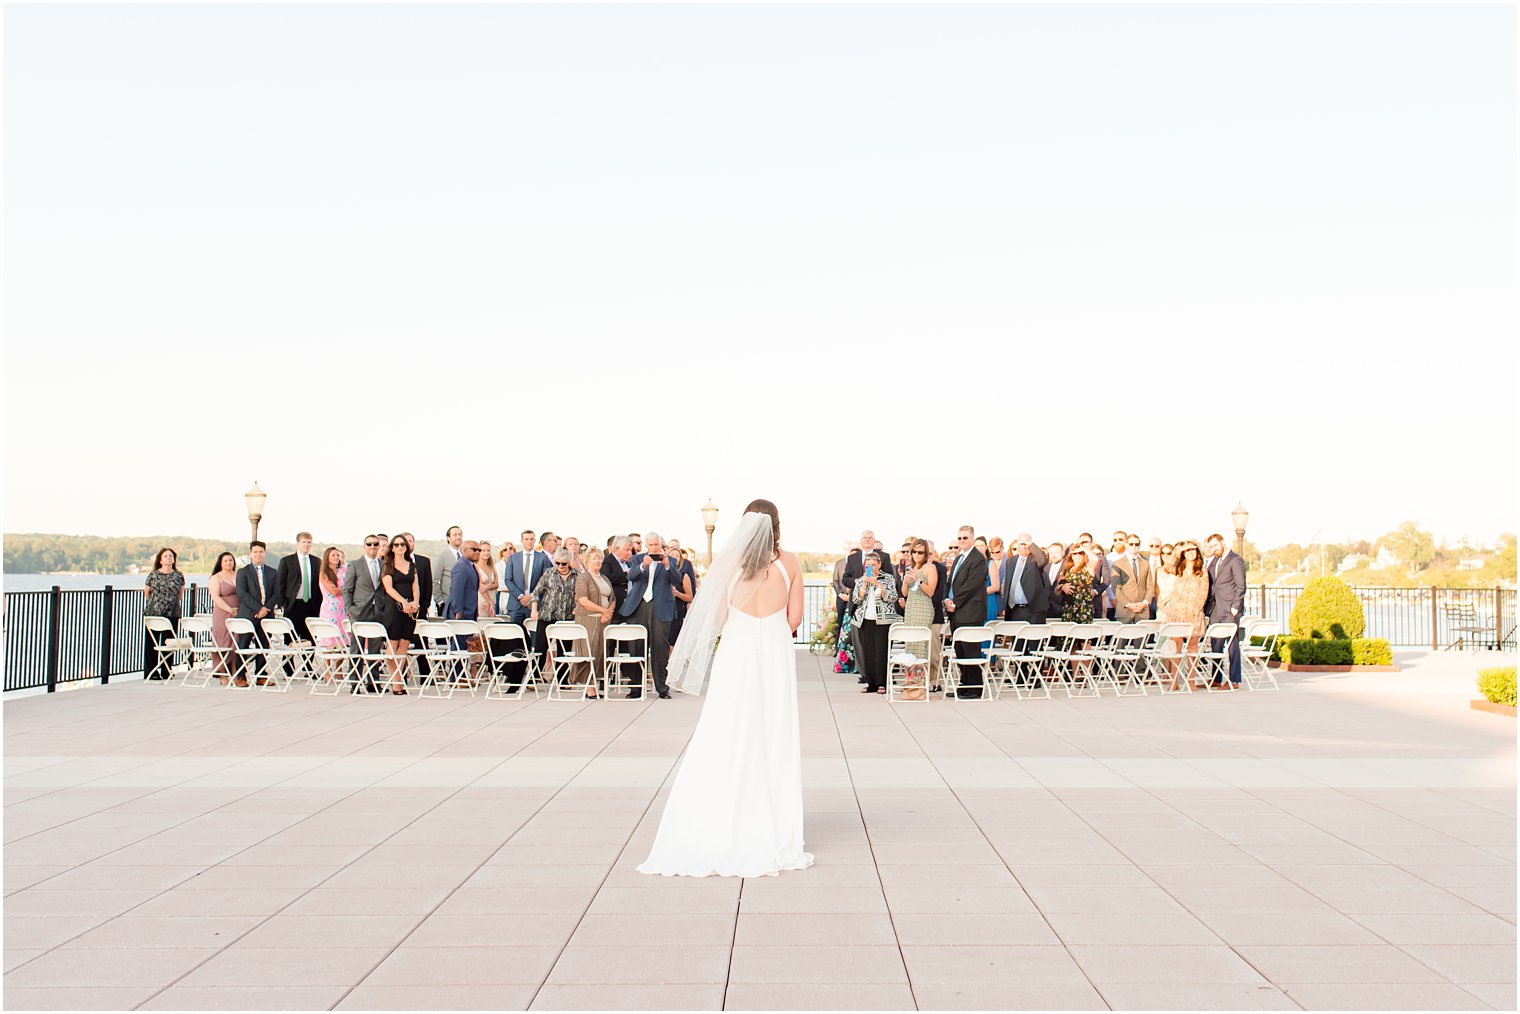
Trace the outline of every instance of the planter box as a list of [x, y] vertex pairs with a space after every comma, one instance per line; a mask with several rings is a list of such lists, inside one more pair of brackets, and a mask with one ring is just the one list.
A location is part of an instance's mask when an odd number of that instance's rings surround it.
[[1376, 673], [1397, 672], [1402, 671], [1398, 665], [1385, 666], [1369, 665], [1308, 665], [1286, 664], [1274, 661], [1269, 663], [1269, 667], [1287, 672], [1318, 673]]
[[1474, 710], [1483, 711], [1508, 716], [1513, 718], [1517, 716], [1516, 706], [1494, 703], [1484, 699], [1475, 699], [1470, 701], [1470, 707]]

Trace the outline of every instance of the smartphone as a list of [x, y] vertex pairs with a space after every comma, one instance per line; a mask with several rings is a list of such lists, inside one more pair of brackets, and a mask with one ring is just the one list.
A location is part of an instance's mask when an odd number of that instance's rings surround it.
[[865, 577], [870, 578], [875, 577], [875, 564], [868, 564], [865, 569]]

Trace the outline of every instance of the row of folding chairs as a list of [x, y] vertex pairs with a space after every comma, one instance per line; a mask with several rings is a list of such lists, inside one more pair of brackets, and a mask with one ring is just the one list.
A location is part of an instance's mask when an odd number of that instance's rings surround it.
[[549, 647], [545, 672], [522, 625], [505, 621], [425, 620], [416, 623], [415, 644], [402, 657], [391, 653], [383, 624], [367, 621], [344, 622], [342, 629], [331, 620], [307, 618], [309, 640], [300, 639], [291, 620], [274, 616], [261, 620], [262, 643], [251, 619], [232, 617], [225, 622], [236, 646], [228, 647], [214, 643], [211, 616], [202, 614], [182, 619], [177, 630], [167, 617], [145, 617], [145, 625], [155, 644], [148, 675], [154, 679], [202, 688], [218, 675], [229, 676], [229, 684], [285, 693], [299, 680], [310, 683], [309, 693], [336, 695], [346, 688], [356, 693], [383, 693], [399, 671], [404, 683], [417, 689], [418, 696], [452, 697], [457, 691], [491, 698], [517, 698], [544, 693], [550, 698], [584, 700], [593, 686], [601, 699], [652, 697], [654, 689], [645, 628], [636, 624], [612, 624], [603, 631], [604, 662], [597, 672], [585, 625], [567, 622], [551, 623], [544, 633]]
[[[887, 690], [889, 701], [926, 701], [938, 690], [944, 700], [993, 699], [1011, 689], [1018, 699], [1051, 698], [1053, 689], [1064, 690], [1068, 698], [1100, 696], [1106, 688], [1117, 696], [1145, 696], [1151, 688], [1163, 693], [1213, 692], [1229, 682], [1229, 661], [1235, 637], [1241, 637], [1242, 686], [1251, 691], [1280, 689], [1268, 662], [1281, 631], [1278, 621], [1248, 616], [1240, 623], [1211, 623], [1191, 651], [1187, 645], [1193, 634], [1193, 624], [1146, 620], [1132, 624], [1104, 620], [1090, 623], [1001, 621], [986, 625], [943, 631], [937, 670], [926, 662], [934, 635], [929, 627], [894, 624], [889, 628]], [[960, 691], [978, 684], [983, 689], [973, 697], [962, 697]], [[976, 673], [979, 681], [966, 681], [967, 673]]]

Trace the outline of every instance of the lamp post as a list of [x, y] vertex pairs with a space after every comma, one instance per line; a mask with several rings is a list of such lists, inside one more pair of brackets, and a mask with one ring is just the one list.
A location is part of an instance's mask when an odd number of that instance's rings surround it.
[[256, 480], [252, 487], [245, 494], [245, 503], [252, 528], [252, 540], [257, 541], [259, 524], [262, 518], [264, 505], [268, 494], [261, 490]]
[[707, 538], [707, 546], [704, 569], [712, 563], [712, 543], [716, 519], [720, 509], [709, 498], [708, 502], [700, 509]]
[[1232, 512], [1231, 517], [1235, 528], [1236, 540], [1235, 552], [1243, 558], [1244, 552], [1244, 536], [1249, 517], [1248, 512], [1238, 500], [1237, 506]]

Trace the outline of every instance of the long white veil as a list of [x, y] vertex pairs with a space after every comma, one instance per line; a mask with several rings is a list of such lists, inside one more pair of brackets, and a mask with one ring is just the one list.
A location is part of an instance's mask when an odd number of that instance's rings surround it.
[[756, 511], [744, 514], [731, 538], [715, 556], [683, 622], [681, 632], [668, 660], [667, 681], [672, 689], [695, 695], [700, 694], [709, 672], [717, 640], [727, 619], [731, 589], [742, 572], [756, 573], [773, 562], [774, 552], [772, 518]]

